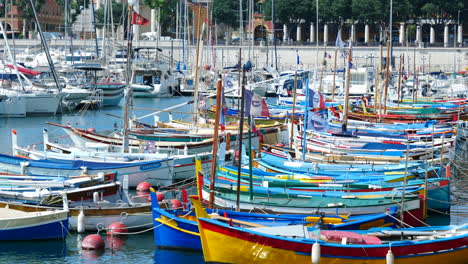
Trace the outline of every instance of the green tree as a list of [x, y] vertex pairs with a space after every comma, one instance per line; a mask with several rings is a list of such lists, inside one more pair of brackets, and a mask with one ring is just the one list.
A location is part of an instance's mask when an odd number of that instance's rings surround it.
[[[314, 19], [315, 15], [315, 1], [291, 0], [274, 0], [275, 23], [287, 24], [286, 25], [288, 29], [288, 33], [291, 37], [294, 27], [299, 23], [306, 23], [310, 22]], [[265, 17], [267, 20], [271, 19], [272, 7], [272, 1], [270, 1], [265, 3]]]
[[[114, 30], [115, 30], [121, 25], [126, 25], [127, 17], [127, 4], [115, 2], [116, 1], [112, 1], [112, 14], [114, 26]], [[100, 8], [96, 10], [96, 23], [98, 28], [102, 28], [103, 27], [105, 22], [104, 19], [104, 7], [100, 7]]]
[[[240, 16], [239, 11], [239, 0], [215, 0], [212, 7], [213, 9], [213, 20], [219, 23], [222, 23], [229, 26], [234, 27], [238, 27], [239, 23]], [[244, 13], [244, 18], [246, 17]], [[244, 8], [245, 10], [245, 5]]]
[[[18, 8], [19, 11], [20, 9], [20, 16], [23, 20], [23, 25], [25, 26], [25, 30], [28, 31], [32, 29], [28, 27], [31, 24], [26, 22], [28, 21], [34, 21], [34, 14], [30, 6], [30, 4], [29, 0], [18, 0], [14, 3]], [[45, 2], [45, 0], [34, 0], [34, 5], [36, 12], [39, 12], [42, 6]]]
[[[82, 0], [68, 0], [69, 23], [70, 25], [76, 22], [77, 18], [81, 13], [89, 4], [89, 0], [84, 0], [84, 4]], [[67, 0], [56, 0], [58, 4], [59, 4], [61, 8], [62, 14], [64, 14], [65, 2]]]
[[144, 0], [144, 4], [150, 8], [153, 9], [159, 10], [160, 14], [160, 21], [161, 29], [163, 34], [168, 34], [172, 35], [175, 30], [174, 30], [176, 22], [175, 20], [176, 8], [178, 1], [164, 0]]

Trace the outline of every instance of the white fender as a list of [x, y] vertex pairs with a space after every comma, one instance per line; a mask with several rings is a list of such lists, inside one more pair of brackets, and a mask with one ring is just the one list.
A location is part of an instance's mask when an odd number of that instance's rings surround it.
[[13, 155], [14, 155], [18, 154], [16, 150], [16, 149], [18, 146], [17, 137], [17, 133], [15, 129], [13, 129], [11, 130], [12, 142], [12, 151]]
[[43, 143], [44, 149], [42, 150], [47, 151], [47, 146], [49, 142], [49, 138], [48, 131], [45, 127], [43, 130]]
[[81, 209], [79, 214], [77, 218], [77, 232], [80, 233], [84, 233], [85, 231], [85, 221], [86, 223], [85, 215], [83, 211], [83, 209]]
[[27, 167], [28, 165], [29, 167], [29, 162], [20, 162], [21, 174], [22, 175], [26, 175]]
[[312, 247], [311, 257], [312, 261], [312, 264], [319, 264], [321, 255], [320, 248], [320, 244], [317, 242], [315, 242]]
[[93, 192], [93, 201], [94, 203], [98, 203], [99, 201], [99, 197], [100, 199], [99, 194], [99, 192]]
[[386, 264], [394, 264], [394, 256], [391, 250], [392, 249], [389, 249], [386, 255]]

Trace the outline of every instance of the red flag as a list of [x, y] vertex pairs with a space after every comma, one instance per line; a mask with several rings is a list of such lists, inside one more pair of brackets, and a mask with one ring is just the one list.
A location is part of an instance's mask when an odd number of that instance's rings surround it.
[[149, 24], [149, 20], [147, 19], [135, 12], [133, 12], [131, 23], [135, 25], [147, 25]]

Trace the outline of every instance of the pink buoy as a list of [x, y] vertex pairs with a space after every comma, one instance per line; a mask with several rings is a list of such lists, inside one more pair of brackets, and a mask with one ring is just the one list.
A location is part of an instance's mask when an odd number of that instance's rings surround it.
[[107, 233], [107, 235], [120, 235], [123, 233], [128, 233], [128, 229], [123, 223], [119, 222], [116, 222], [109, 225]]
[[171, 199], [170, 201], [171, 205], [171, 208], [174, 209], [179, 209], [183, 207], [181, 201], [180, 201], [177, 199]]
[[97, 131], [92, 127], [91, 127], [86, 130], [86, 131], [91, 133], [95, 133]]
[[151, 185], [147, 182], [142, 182], [138, 184], [136, 190], [142, 192], [149, 192], [149, 191], [151, 187]]
[[165, 198], [164, 194], [161, 192], [156, 192], [157, 201], [160, 202], [164, 200]]
[[105, 243], [103, 239], [100, 235], [94, 234], [92, 234], [87, 236], [83, 239], [81, 247], [85, 250], [97, 250], [104, 249], [105, 245]]

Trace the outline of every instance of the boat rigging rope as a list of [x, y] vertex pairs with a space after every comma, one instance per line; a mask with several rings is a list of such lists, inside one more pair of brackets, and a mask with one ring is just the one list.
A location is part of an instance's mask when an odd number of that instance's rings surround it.
[[385, 214], [391, 218], [395, 220], [405, 226], [410, 227], [414, 227], [404, 222], [397, 218], [386, 212]]
[[[176, 216], [165, 221], [156, 226], [154, 226], [150, 228], [134, 232], [116, 232], [116, 234], [121, 235], [134, 235], [141, 234], [146, 232], [151, 231], [162, 226], [163, 225], [171, 221], [180, 217], [184, 217], [189, 215], [192, 213], [192, 209], [185, 214], [180, 216]], [[95, 226], [98, 230], [98, 234], [102, 231], [108, 231], [112, 229], [108, 228], [99, 226], [103, 224], [99, 223]], [[146, 223], [148, 224], [144, 224], [135, 226], [131, 226], [127, 227], [128, 229], [141, 227], [146, 226], [151, 224], [153, 223]]]

